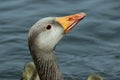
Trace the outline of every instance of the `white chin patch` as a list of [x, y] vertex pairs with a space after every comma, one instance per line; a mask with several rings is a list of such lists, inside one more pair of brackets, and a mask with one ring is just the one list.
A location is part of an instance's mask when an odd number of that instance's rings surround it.
[[37, 44], [40, 49], [49, 50], [53, 49], [55, 46], [61, 39], [64, 35], [63, 32], [64, 31], [62, 27], [55, 27], [53, 26], [50, 30], [46, 30], [40, 33], [37, 38], [36, 41], [36, 46]]

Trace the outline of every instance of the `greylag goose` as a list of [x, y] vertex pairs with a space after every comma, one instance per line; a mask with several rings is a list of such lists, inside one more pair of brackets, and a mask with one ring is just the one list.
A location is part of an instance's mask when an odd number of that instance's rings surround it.
[[74, 27], [75, 27], [76, 24], [84, 18], [86, 14], [84, 13], [78, 13], [80, 14], [76, 14], [62, 17], [49, 17], [41, 19], [33, 25], [31, 29], [29, 30], [28, 41], [29, 49], [31, 54], [37, 71], [39, 76], [40, 80], [63, 80], [63, 78], [58, 65], [57, 62], [55, 55], [55, 47], [57, 44], [65, 35], [66, 34]]

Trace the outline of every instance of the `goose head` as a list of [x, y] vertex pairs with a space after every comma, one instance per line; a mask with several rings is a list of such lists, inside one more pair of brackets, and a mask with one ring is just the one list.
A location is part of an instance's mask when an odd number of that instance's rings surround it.
[[49, 17], [41, 19], [33, 25], [29, 32], [28, 41], [30, 47], [33, 47], [30, 49], [35, 49], [33, 48], [37, 49], [36, 52], [38, 49], [44, 52], [49, 52], [53, 51], [57, 43], [61, 40], [63, 36], [67, 33], [74, 27], [75, 27], [76, 24], [84, 18], [86, 14], [84, 13], [78, 13], [80, 14], [76, 14], [62, 17]]

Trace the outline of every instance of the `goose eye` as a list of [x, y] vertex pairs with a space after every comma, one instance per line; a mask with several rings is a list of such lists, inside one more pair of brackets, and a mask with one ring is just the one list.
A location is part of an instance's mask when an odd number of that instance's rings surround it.
[[51, 25], [47, 25], [46, 29], [49, 30], [53, 27]]

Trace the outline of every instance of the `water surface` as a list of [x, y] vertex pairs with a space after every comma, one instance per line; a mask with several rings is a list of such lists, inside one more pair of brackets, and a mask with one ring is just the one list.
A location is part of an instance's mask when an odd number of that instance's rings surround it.
[[69, 34], [64, 37], [56, 49], [56, 55], [62, 72], [65, 80], [85, 80], [89, 74], [99, 74], [104, 77], [105, 80], [119, 80], [120, 78], [120, 5], [120, 1], [110, 0], [65, 0], [58, 1], [54, 0], [1, 0], [0, 2], [0, 80], [18, 80], [21, 78], [21, 74], [25, 64], [30, 61], [32, 60], [30, 55], [29, 52], [27, 44], [27, 37], [28, 31], [33, 24], [40, 19], [45, 17], [52, 16], [63, 16], [67, 15], [81, 12], [85, 12], [87, 13], [87, 17], [77, 25], [77, 27], [72, 30]]

